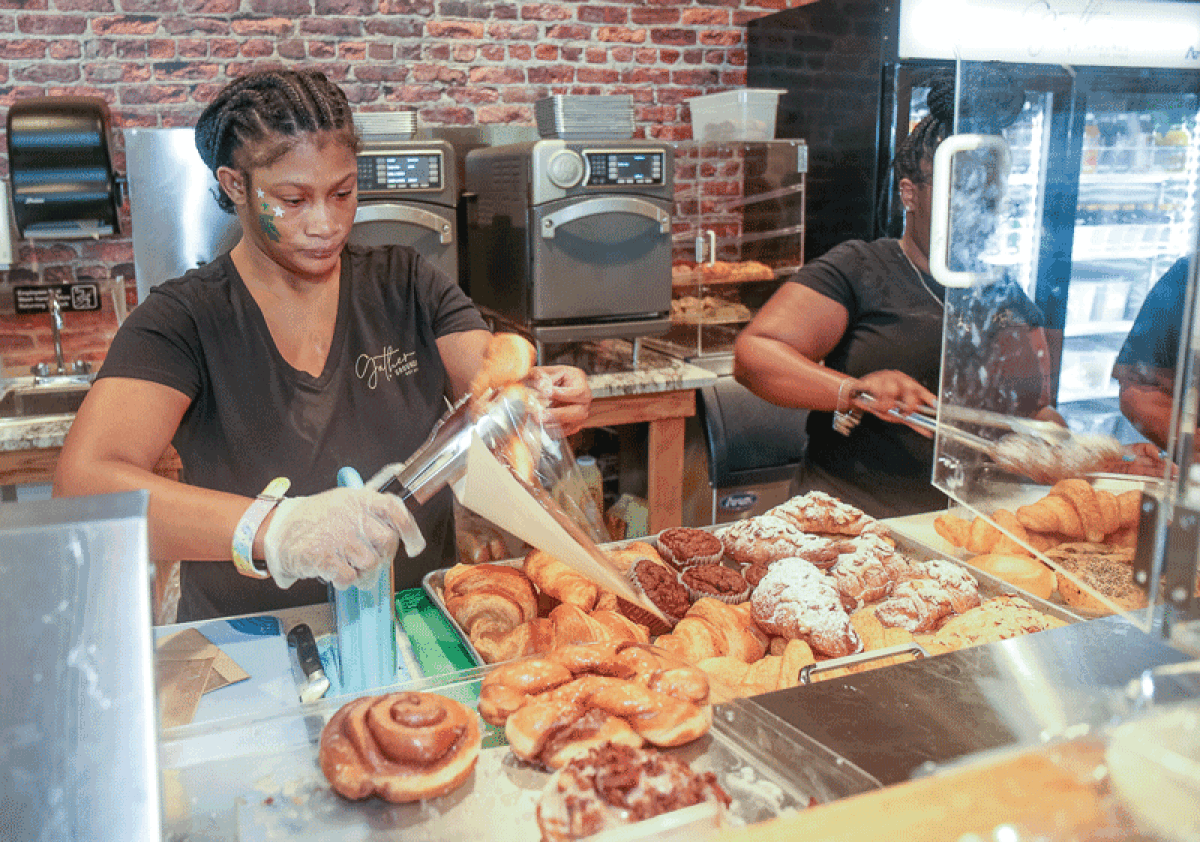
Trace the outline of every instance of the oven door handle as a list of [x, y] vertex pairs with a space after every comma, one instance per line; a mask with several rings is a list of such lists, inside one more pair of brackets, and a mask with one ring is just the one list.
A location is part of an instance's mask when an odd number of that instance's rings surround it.
[[355, 216], [354, 224], [374, 222], [399, 222], [411, 224], [428, 229], [440, 235], [440, 243], [444, 245], [453, 243], [453, 231], [450, 222], [440, 215], [409, 205], [390, 203], [360, 205]]
[[557, 228], [565, 224], [590, 216], [611, 213], [628, 213], [643, 216], [659, 224], [660, 233], [667, 234], [671, 229], [670, 215], [653, 203], [633, 197], [611, 196], [590, 199], [569, 205], [561, 210], [547, 215], [542, 222], [541, 236], [546, 239], [553, 239]]

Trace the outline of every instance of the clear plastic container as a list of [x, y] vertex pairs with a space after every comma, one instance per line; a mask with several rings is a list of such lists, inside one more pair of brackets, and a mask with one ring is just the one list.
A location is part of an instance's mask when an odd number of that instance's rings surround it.
[[693, 137], [699, 142], [742, 141], [757, 141], [774, 139], [779, 96], [786, 91], [779, 89], [740, 89], [711, 94], [688, 99], [692, 114]]

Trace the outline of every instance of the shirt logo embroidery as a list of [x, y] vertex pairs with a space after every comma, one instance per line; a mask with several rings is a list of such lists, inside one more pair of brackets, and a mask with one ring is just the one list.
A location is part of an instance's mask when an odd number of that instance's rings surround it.
[[380, 377], [387, 381], [404, 376], [412, 376], [418, 369], [415, 351], [402, 353], [390, 346], [385, 346], [381, 354], [374, 356], [363, 354], [359, 356], [356, 362], [355, 371], [359, 378], [365, 380], [369, 389], [375, 389], [379, 384]]

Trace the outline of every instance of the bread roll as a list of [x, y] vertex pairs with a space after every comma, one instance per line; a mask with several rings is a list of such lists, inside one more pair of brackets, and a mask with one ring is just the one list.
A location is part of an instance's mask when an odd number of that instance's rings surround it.
[[982, 554], [971, 558], [968, 563], [1008, 583], [1042, 599], [1048, 599], [1056, 588], [1056, 577], [1053, 571], [1039, 560], [1028, 556], [1001, 554]]

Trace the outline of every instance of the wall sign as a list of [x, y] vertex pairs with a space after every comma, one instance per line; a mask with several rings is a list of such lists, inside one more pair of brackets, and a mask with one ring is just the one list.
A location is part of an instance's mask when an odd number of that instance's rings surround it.
[[16, 315], [26, 315], [48, 313], [50, 308], [49, 303], [51, 291], [57, 292], [61, 311], [97, 311], [101, 309], [99, 284], [90, 282], [79, 282], [59, 285], [13, 286]]

